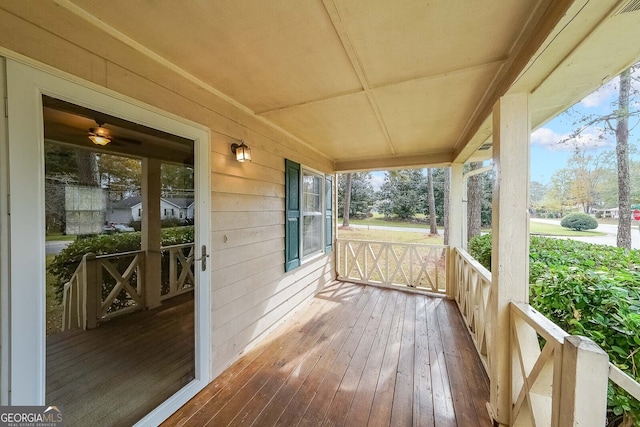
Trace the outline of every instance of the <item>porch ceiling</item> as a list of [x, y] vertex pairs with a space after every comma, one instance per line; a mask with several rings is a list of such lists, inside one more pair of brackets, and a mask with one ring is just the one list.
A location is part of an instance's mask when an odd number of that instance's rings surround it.
[[533, 126], [541, 124], [640, 57], [640, 44], [624, 41], [640, 39], [640, 11], [614, 15], [629, 0], [565, 0], [507, 1], [479, 0], [472, 2], [405, 0], [314, 0], [300, 1], [226, 0], [213, 2], [58, 0], [59, 4], [110, 31], [133, 46], [178, 67], [198, 81], [301, 139], [335, 162], [337, 171], [446, 163], [490, 155], [490, 149], [477, 153], [477, 149], [491, 138], [490, 111], [497, 98], [508, 91], [531, 91]]

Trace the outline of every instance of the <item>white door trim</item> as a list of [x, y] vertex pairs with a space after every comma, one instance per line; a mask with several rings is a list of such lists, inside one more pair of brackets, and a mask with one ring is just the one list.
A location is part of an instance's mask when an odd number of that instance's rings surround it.
[[9, 244], [8, 187], [9, 170], [8, 165], [8, 152], [5, 102], [6, 90], [5, 59], [0, 56], [0, 174], [0, 314], [2, 315], [0, 325], [0, 405], [8, 405], [9, 377], [9, 327], [8, 316], [4, 314], [9, 312], [9, 256]]
[[[202, 244], [210, 245], [210, 222], [209, 153], [210, 131], [206, 128], [108, 90], [61, 73], [57, 74], [40, 70], [7, 58], [8, 106], [9, 121], [8, 132], [8, 156], [10, 169], [8, 187], [11, 200], [9, 229], [11, 238], [9, 258], [10, 274], [9, 282], [10, 314], [2, 312], [2, 322], [10, 324], [10, 390], [9, 403], [13, 405], [44, 404], [45, 377], [45, 296], [44, 292], [45, 272], [43, 267], [45, 262], [44, 177], [44, 148], [42, 106], [42, 94], [47, 95], [190, 139], [195, 140], [196, 230], [196, 253], [199, 254]], [[176, 410], [210, 381], [210, 268], [203, 273], [197, 264], [197, 273], [195, 326], [196, 340], [196, 379], [144, 418], [140, 423], [155, 424]]]

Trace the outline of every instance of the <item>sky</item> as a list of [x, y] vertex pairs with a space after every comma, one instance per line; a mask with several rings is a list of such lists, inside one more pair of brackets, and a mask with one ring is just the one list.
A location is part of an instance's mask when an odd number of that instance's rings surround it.
[[[585, 130], [578, 138], [567, 140], [569, 136], [577, 127], [576, 122], [581, 115], [597, 114], [602, 115], [610, 112], [612, 103], [617, 100], [619, 78], [616, 77], [588, 96], [567, 111], [559, 115], [533, 132], [530, 141], [530, 180], [548, 184], [554, 173], [567, 166], [568, 161], [576, 144], [584, 147], [593, 155], [605, 150], [615, 150], [615, 136], [611, 133], [603, 132], [603, 125], [595, 126]], [[374, 189], [379, 189], [384, 181], [385, 172], [372, 172], [371, 176]], [[629, 143], [640, 147], [640, 125], [630, 131]], [[640, 91], [640, 82], [634, 80], [632, 84], [635, 90]], [[640, 67], [633, 76], [640, 80]], [[638, 118], [630, 120], [630, 128], [637, 122]], [[636, 110], [639, 106], [640, 100], [636, 97]]]
[[[575, 124], [580, 115], [586, 115], [595, 114], [602, 115], [612, 111], [612, 103], [617, 101], [619, 78], [616, 77], [588, 96], [566, 112], [561, 114], [533, 132], [531, 136], [530, 153], [530, 169], [531, 181], [538, 181], [542, 183], [549, 183], [553, 174], [560, 169], [566, 167], [575, 145], [585, 147], [589, 153], [596, 154], [605, 150], [615, 150], [615, 136], [610, 132], [603, 132], [604, 126], [600, 124], [587, 129], [577, 138], [572, 139], [563, 143], [579, 125]], [[637, 127], [630, 131], [629, 141], [630, 145], [640, 145], [640, 129]], [[633, 85], [636, 90], [640, 90], [640, 84], [636, 80]], [[638, 118], [630, 120], [630, 128], [637, 123]], [[640, 77], [640, 70], [635, 72], [634, 77]], [[636, 99], [635, 103], [640, 102]]]

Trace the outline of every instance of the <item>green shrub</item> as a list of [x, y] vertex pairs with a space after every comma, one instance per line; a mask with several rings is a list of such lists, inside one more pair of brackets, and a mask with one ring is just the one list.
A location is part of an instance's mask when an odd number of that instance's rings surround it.
[[594, 218], [587, 214], [583, 213], [571, 213], [562, 218], [560, 225], [563, 227], [578, 231], [590, 230], [598, 227], [598, 222]]
[[[603, 348], [614, 364], [635, 378], [640, 379], [640, 278], [640, 251], [586, 243], [569, 240], [540, 237], [532, 237], [530, 247], [530, 304], [570, 334], [587, 336]], [[608, 400], [611, 419], [623, 414], [636, 420], [634, 425], [640, 426], [640, 403], [616, 387], [610, 386]], [[490, 270], [491, 235], [477, 236], [469, 242], [469, 253]]]
[[482, 265], [489, 270], [491, 269], [491, 258], [492, 236], [491, 234], [486, 234], [473, 237], [468, 243], [468, 249], [470, 254]]
[[[75, 240], [53, 258], [48, 271], [56, 278], [54, 285], [57, 297], [61, 302], [65, 283], [70, 279], [80, 263], [83, 256], [87, 253], [93, 252], [97, 255], [101, 255], [141, 250], [141, 232], [129, 232], [127, 233], [118, 233], [107, 235], [96, 235], [88, 238]], [[184, 227], [168, 228], [161, 230], [161, 246], [167, 246], [184, 243], [194, 242], [194, 227], [189, 225]], [[123, 257], [115, 260], [119, 272], [131, 261], [131, 257]], [[107, 279], [102, 291], [108, 290], [110, 285]]]

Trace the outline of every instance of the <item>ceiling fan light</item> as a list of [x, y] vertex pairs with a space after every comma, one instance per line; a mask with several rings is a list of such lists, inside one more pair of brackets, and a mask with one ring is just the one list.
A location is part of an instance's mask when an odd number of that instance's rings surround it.
[[89, 134], [89, 138], [94, 144], [103, 146], [111, 142], [111, 138], [108, 129], [101, 127], [91, 128]]

